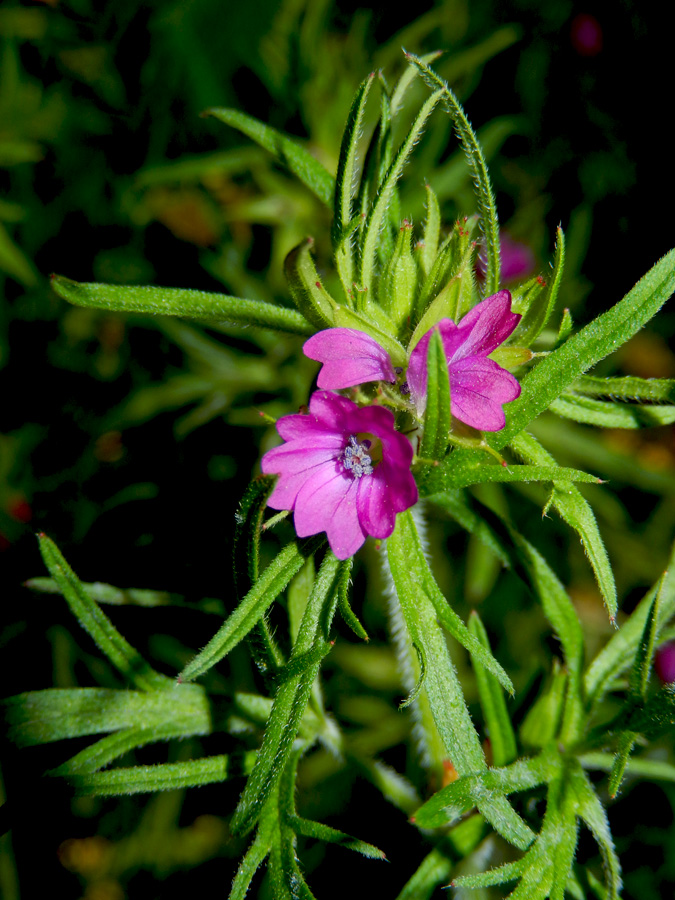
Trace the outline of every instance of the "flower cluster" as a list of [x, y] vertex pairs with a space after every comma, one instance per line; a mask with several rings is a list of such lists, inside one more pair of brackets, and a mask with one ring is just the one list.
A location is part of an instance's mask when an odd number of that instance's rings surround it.
[[[380, 405], [361, 406], [334, 392], [377, 380], [396, 384], [399, 376], [386, 350], [366, 332], [338, 327], [318, 332], [303, 345], [306, 356], [322, 363], [317, 382], [320, 389], [311, 396], [308, 414], [287, 415], [279, 420], [276, 428], [285, 443], [265, 453], [262, 462], [263, 472], [280, 476], [268, 503], [273, 509], [293, 511], [296, 532], [301, 538], [325, 531], [332, 550], [340, 560], [352, 556], [369, 536], [382, 539], [392, 535], [397, 514], [415, 505], [419, 494], [411, 471], [413, 449], [409, 439], [396, 429], [394, 413]], [[521, 317], [511, 311], [511, 293], [503, 290], [475, 305], [458, 323], [444, 318], [425, 334], [412, 349], [400, 392], [409, 398], [410, 413], [421, 422], [426, 407], [428, 346], [433, 328], [439, 331], [448, 365], [452, 417], [482, 431], [497, 431], [505, 426], [503, 404], [520, 396], [520, 386], [516, 378], [488, 356], [512, 334]]]

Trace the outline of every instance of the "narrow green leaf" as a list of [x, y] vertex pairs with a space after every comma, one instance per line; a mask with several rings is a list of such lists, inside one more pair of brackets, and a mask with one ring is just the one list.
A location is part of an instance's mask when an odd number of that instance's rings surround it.
[[505, 429], [489, 436], [488, 441], [493, 448], [498, 450], [508, 443], [557, 398], [581, 375], [624, 343], [655, 315], [675, 290], [675, 249], [664, 256], [637, 284], [622, 300], [571, 337], [559, 348], [542, 359], [523, 379], [521, 396], [507, 405]]
[[436, 828], [448, 825], [469, 811], [475, 803], [476, 798], [487, 792], [503, 796], [511, 793], [525, 791], [550, 781], [559, 772], [560, 758], [554, 753], [546, 752], [532, 758], [519, 759], [507, 767], [486, 769], [478, 774], [467, 775], [451, 783], [436, 793], [420, 807], [415, 814], [415, 823], [422, 828]]
[[657, 643], [661, 595], [659, 591], [652, 602], [635, 658], [629, 683], [629, 695], [636, 700], [645, 701]]
[[513, 337], [514, 342], [529, 348], [539, 336], [545, 327], [553, 311], [557, 297], [563, 273], [565, 254], [565, 243], [562, 228], [558, 225], [552, 278], [547, 293], [545, 302], [536, 302], [531, 304], [521, 320]]
[[326, 206], [331, 207], [335, 190], [335, 180], [318, 160], [294, 140], [252, 117], [234, 109], [222, 108], [213, 108], [204, 112], [203, 116], [212, 116], [245, 134], [273, 155], [278, 161], [284, 165], [304, 183]]
[[444, 103], [456, 130], [473, 177], [478, 209], [481, 217], [481, 228], [485, 238], [487, 265], [485, 284], [485, 295], [490, 295], [499, 291], [500, 281], [500, 261], [499, 230], [495, 200], [484, 157], [476, 136], [458, 100], [447, 84], [420, 59], [412, 54], [405, 53], [407, 60], [418, 69], [426, 82], [433, 90], [441, 92]]
[[395, 900], [430, 900], [434, 892], [439, 886], [447, 884], [449, 878], [452, 871], [452, 863], [440, 848], [434, 848], [422, 861], [417, 869], [397, 896]]
[[74, 785], [77, 795], [115, 796], [201, 786], [224, 781], [231, 778], [246, 775], [252, 770], [256, 755], [255, 751], [248, 751], [239, 761], [230, 756], [216, 756], [183, 762], [112, 769], [108, 771], [85, 774], [71, 775], [69, 781]]
[[485, 454], [477, 451], [472, 458], [465, 456], [461, 463], [448, 471], [440, 467], [431, 469], [425, 479], [422, 488], [424, 495], [433, 495], [481, 483], [500, 482], [498, 483], [559, 482], [563, 490], [577, 482], [596, 484], [601, 482], [597, 477], [577, 469], [558, 466], [553, 461], [554, 465], [525, 465], [513, 464], [503, 465], [495, 464], [492, 459], [487, 459]]
[[268, 608], [286, 587], [291, 579], [301, 568], [306, 558], [318, 549], [323, 543], [323, 537], [313, 537], [301, 544], [297, 542], [287, 545], [267, 567], [236, 609], [228, 618], [204, 649], [187, 665], [179, 677], [180, 682], [192, 681], [206, 672], [232, 650], [251, 630], [263, 616]]
[[52, 287], [59, 296], [77, 306], [151, 315], [180, 316], [209, 323], [254, 326], [295, 334], [312, 335], [316, 329], [299, 312], [260, 301], [248, 300], [221, 294], [215, 294], [194, 290], [148, 286], [123, 286], [114, 284], [80, 283], [55, 274], [51, 280]]
[[[496, 679], [482, 665], [478, 660], [472, 657], [473, 665], [477, 683], [480, 702], [490, 743], [493, 762], [496, 767], [502, 767], [512, 762], [517, 757], [517, 749], [515, 737], [502, 689]], [[474, 611], [469, 618], [468, 628], [489, 654], [491, 651], [487, 633], [478, 613]]]
[[488, 887], [514, 880], [520, 878], [527, 867], [528, 860], [526, 856], [519, 860], [496, 867], [485, 872], [463, 876], [456, 877], [452, 882], [452, 886], [472, 889]]
[[394, 532], [386, 541], [387, 558], [404, 619], [412, 641], [422, 651], [427, 669], [424, 689], [429, 700], [436, 725], [445, 745], [449, 757], [460, 775], [485, 768], [485, 761], [478, 737], [470, 718], [444, 636], [438, 624], [436, 611], [428, 596], [419, 593], [427, 563], [420, 551], [418, 539], [411, 546], [411, 536], [417, 533], [410, 512], [398, 514]]
[[655, 739], [672, 730], [675, 725], [675, 684], [671, 683], [664, 686], [643, 705], [627, 713], [625, 717], [625, 725], [629, 730], [640, 733], [649, 739]]
[[50, 689], [16, 695], [2, 701], [10, 740], [19, 746], [30, 746], [69, 738], [142, 727], [151, 737], [169, 722], [185, 736], [211, 733], [211, 713], [206, 696], [199, 686], [173, 684], [172, 690], [147, 692], [96, 688]]
[[[236, 524], [232, 547], [234, 584], [237, 601], [241, 602], [259, 578], [259, 549], [265, 508], [276, 481], [276, 477], [263, 475], [253, 480], [245, 492], [235, 516]], [[263, 616], [255, 625], [248, 638], [254, 660], [263, 674], [273, 672], [284, 663], [284, 658], [275, 641]]]
[[229, 900], [244, 900], [254, 876], [270, 852], [272, 840], [273, 821], [270, 816], [262, 819], [255, 838], [239, 865], [232, 884]]
[[576, 793], [563, 784], [559, 806], [560, 815], [556, 830], [557, 839], [553, 843], [551, 850], [551, 861], [553, 872], [553, 881], [550, 891], [550, 900], [563, 900], [570, 876], [572, 874], [578, 839], [578, 824], [577, 820], [578, 800]]
[[[289, 759], [292, 748], [321, 660], [321, 656], [310, 669], [304, 668], [297, 674], [283, 681], [278, 689], [255, 767], [240, 799], [231, 824], [234, 833], [244, 833], [254, 826], [271, 791]], [[302, 621], [289, 663], [292, 664], [309, 653], [325, 646], [328, 634], [337, 603], [337, 578], [341, 563], [328, 551], [316, 578]]]
[[364, 227], [361, 254], [359, 278], [361, 289], [372, 291], [376, 253], [381, 231], [394, 189], [400, 177], [414, 145], [419, 139], [428, 118], [440, 99], [440, 91], [436, 93], [426, 101], [415, 120], [407, 137], [398, 150], [374, 201]]
[[666, 425], [675, 422], [675, 405], [662, 406], [629, 404], [598, 400], [591, 397], [566, 392], [551, 403], [549, 409], [557, 415], [584, 424], [593, 425], [597, 427], [633, 429]]
[[611, 687], [614, 681], [630, 667], [634, 660], [647, 625], [655, 597], [658, 595], [657, 640], [665, 625], [675, 613], [675, 545], [673, 545], [666, 570], [654, 587], [645, 595], [629, 618], [598, 654], [588, 668], [584, 678], [585, 691], [589, 708], [598, 702]]
[[[365, 107], [369, 92], [375, 79], [375, 73], [371, 72], [358, 88], [352, 102], [342, 138], [337, 170], [334, 202], [333, 235], [333, 247], [337, 248], [342, 235], [348, 228], [354, 216], [353, 201], [356, 184], [356, 169], [358, 157], [358, 147], [361, 136]], [[350, 277], [347, 283], [352, 283]]]
[[333, 326], [335, 302], [322, 285], [310, 252], [314, 242], [313, 238], [309, 237], [288, 253], [284, 261], [284, 270], [292, 298], [301, 315], [317, 328], [322, 329]]
[[385, 853], [373, 845], [360, 840], [348, 834], [318, 822], [296, 816], [292, 816], [288, 822], [289, 826], [298, 834], [317, 840], [338, 844], [372, 859], [386, 859]]
[[[638, 778], [644, 778], [654, 781], [660, 781], [675, 782], [675, 765], [667, 761], [645, 757], [629, 759], [625, 770], [632, 776]], [[585, 753], [578, 757], [579, 761], [584, 768], [611, 771], [614, 761], [614, 754], [596, 751]]]
[[618, 792], [624, 777], [625, 771], [635, 742], [638, 735], [633, 732], [628, 731], [621, 734], [619, 740], [618, 745], [608, 783], [608, 792], [611, 799], [615, 798]]
[[349, 590], [351, 583], [351, 574], [353, 563], [353, 557], [340, 570], [338, 585], [338, 605], [344, 621], [361, 640], [368, 641], [369, 637], [364, 627], [352, 609], [349, 600]]
[[447, 450], [451, 422], [450, 405], [450, 386], [448, 365], [440, 333], [436, 328], [429, 339], [427, 362], [427, 395], [423, 435], [419, 453], [423, 458], [441, 461]]
[[522, 743], [527, 748], [543, 748], [556, 738], [559, 732], [564, 712], [567, 689], [568, 673], [560, 664], [558, 660], [554, 657], [553, 662], [551, 679], [535, 702], [530, 708], [521, 726], [519, 732]]
[[616, 400], [636, 400], [654, 403], [675, 403], [675, 379], [666, 379], [652, 378], [646, 379], [633, 376], [613, 377], [604, 378], [589, 376], [580, 376], [573, 384], [574, 391], [593, 397], [606, 397]]
[[66, 561], [53, 541], [43, 533], [38, 536], [41, 555], [47, 567], [69, 605], [72, 612], [100, 649], [130, 683], [142, 690], [150, 691], [165, 690], [172, 690], [175, 685], [172, 679], [155, 671], [143, 657], [123, 638], [103, 611], [89, 596], [81, 583]]
[[48, 773], [53, 776], [68, 776], [73, 774], [92, 773], [101, 769], [131, 750], [148, 744], [173, 738], [183, 738], [187, 736], [184, 723], [170, 723], [152, 728], [130, 727], [102, 738]]
[[[610, 621], [615, 622], [617, 610], [617, 602], [616, 587], [611, 564], [592, 509], [578, 489], [568, 482], [559, 482], [555, 480], [549, 503], [577, 533], [590, 562], [609, 614]], [[528, 461], [537, 465], [555, 465], [555, 460], [530, 434], [522, 433], [510, 441], [513, 450]]]
[[[428, 182], [425, 186], [427, 200], [426, 205], [427, 213], [424, 231], [423, 246], [421, 250], [421, 263], [424, 276], [428, 276], [437, 257], [439, 244], [441, 219], [439, 203], [435, 193]], [[415, 73], [415, 69], [409, 68], [405, 72]]]
[[557, 336], [552, 349], [555, 349], [564, 343], [568, 338], [572, 332], [573, 328], [573, 321], [570, 311], [566, 307], [563, 312]]
[[579, 815], [592, 833], [600, 848], [603, 859], [607, 884], [607, 900], [618, 900], [621, 889], [621, 875], [620, 864], [615, 849], [605, 811], [590, 782], [581, 768], [578, 764], [572, 769], [571, 774], [572, 783], [577, 796]]
[[[145, 607], [152, 607], [168, 605], [180, 605], [180, 601], [176, 596], [164, 591], [130, 588], [124, 589], [100, 582], [81, 582], [83, 588], [91, 599], [98, 603], [103, 603], [113, 605], [129, 605]], [[54, 579], [45, 577], [38, 577], [24, 581], [24, 586], [42, 593], [63, 595], [59, 586]]]

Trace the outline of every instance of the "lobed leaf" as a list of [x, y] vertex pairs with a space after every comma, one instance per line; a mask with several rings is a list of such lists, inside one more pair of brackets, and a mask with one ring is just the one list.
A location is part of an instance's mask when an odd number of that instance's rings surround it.
[[81, 283], [53, 274], [51, 281], [52, 287], [59, 296], [77, 306], [148, 315], [180, 316], [213, 324], [229, 324], [245, 326], [253, 326], [301, 335], [312, 335], [316, 329], [297, 311], [263, 302], [195, 290], [149, 286], [125, 286], [113, 284]]
[[335, 180], [319, 161], [294, 140], [282, 134], [275, 129], [240, 111], [227, 108], [212, 108], [204, 112], [203, 116], [212, 116], [245, 134], [269, 152], [303, 182], [326, 206], [331, 207], [335, 190]]

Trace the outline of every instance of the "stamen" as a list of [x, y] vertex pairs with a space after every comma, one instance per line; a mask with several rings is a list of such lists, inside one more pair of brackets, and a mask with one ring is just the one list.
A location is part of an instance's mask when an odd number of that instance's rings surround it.
[[371, 443], [368, 439], [359, 443], [354, 435], [350, 435], [348, 444], [345, 448], [342, 455], [342, 461], [344, 468], [354, 476], [359, 478], [365, 475], [370, 475], [373, 471], [372, 460], [368, 453]]

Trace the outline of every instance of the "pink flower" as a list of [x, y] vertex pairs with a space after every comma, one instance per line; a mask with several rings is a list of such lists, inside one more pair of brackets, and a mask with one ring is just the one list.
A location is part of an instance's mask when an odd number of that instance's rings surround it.
[[[502, 283], [508, 283], [526, 278], [535, 270], [536, 262], [533, 250], [526, 244], [515, 240], [507, 232], [501, 231], [500, 236], [501, 278]], [[477, 260], [476, 271], [479, 278], [484, 278], [487, 262], [485, 253], [481, 253]]]
[[[450, 319], [443, 319], [433, 327], [440, 332], [449, 369], [452, 417], [480, 430], [497, 431], [504, 427], [505, 419], [502, 405], [517, 398], [521, 388], [515, 377], [487, 357], [510, 336], [520, 320], [520, 315], [511, 312], [511, 294], [504, 289], [479, 303], [468, 312], [457, 325]], [[349, 329], [333, 328], [319, 333], [307, 341], [304, 348], [306, 355], [324, 363], [318, 381], [320, 386], [336, 390], [375, 380], [392, 381], [393, 368], [387, 352], [369, 335]], [[427, 357], [431, 329], [421, 339], [411, 352], [407, 374], [408, 387], [418, 415], [422, 416], [426, 407]], [[358, 341], [353, 340], [353, 334], [361, 335]]]
[[656, 651], [654, 662], [655, 669], [658, 676], [663, 683], [670, 683], [675, 682], [675, 642], [670, 642], [665, 644]]
[[296, 414], [281, 418], [277, 423], [277, 430], [286, 443], [267, 452], [262, 459], [262, 472], [281, 476], [267, 504], [276, 510], [293, 510], [297, 536], [305, 537], [325, 531], [331, 548], [338, 559], [347, 559], [359, 549], [369, 535], [383, 540], [394, 531], [396, 514], [414, 505], [418, 498], [417, 488], [410, 470], [413, 454], [411, 443], [394, 428], [394, 416], [389, 410], [377, 406], [359, 407], [346, 398], [324, 390], [311, 395], [308, 415]]

